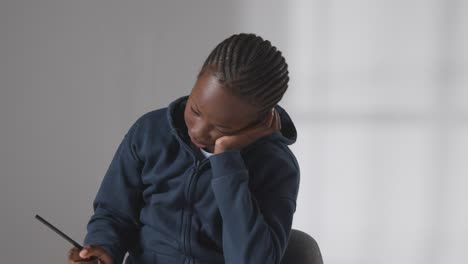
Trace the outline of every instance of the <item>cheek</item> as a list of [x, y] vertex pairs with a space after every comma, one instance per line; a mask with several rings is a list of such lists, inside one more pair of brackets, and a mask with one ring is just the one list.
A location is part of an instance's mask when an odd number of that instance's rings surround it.
[[202, 122], [199, 120], [200, 119], [189, 112], [187, 114], [187, 111], [184, 115], [185, 123], [187, 127], [189, 133], [193, 135], [194, 136], [200, 137], [203, 135], [197, 135], [203, 132], [201, 131], [205, 129], [202, 126]]
[[220, 137], [224, 135], [212, 128], [203, 123], [204, 122], [195, 117], [192, 117], [188, 116], [186, 120], [186, 123], [188, 131], [191, 135], [197, 138], [206, 142], [210, 142], [215, 143], [213, 142]]
[[188, 111], [184, 111], [184, 119], [189, 133], [193, 133], [193, 136], [195, 136], [199, 138], [199, 139], [203, 139], [208, 140], [213, 142], [220, 137], [224, 135], [223, 134], [213, 128], [209, 128], [205, 127], [202, 121], [197, 117], [192, 114], [190, 110]]
[[190, 114], [186, 114], [184, 117], [186, 126], [187, 126], [188, 133], [192, 135], [192, 136], [201, 137], [201, 135], [197, 135], [201, 132], [199, 131], [200, 129], [199, 124], [196, 122], [199, 122], [195, 117]]
[[184, 120], [186, 125], [189, 130], [191, 129], [189, 128], [191, 128], [193, 124], [193, 120], [187, 112], [186, 110], [184, 113]]

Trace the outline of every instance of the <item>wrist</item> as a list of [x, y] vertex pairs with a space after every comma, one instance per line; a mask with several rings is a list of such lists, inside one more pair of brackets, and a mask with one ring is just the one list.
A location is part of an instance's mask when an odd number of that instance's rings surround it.
[[[239, 174], [247, 174], [247, 169], [240, 151], [230, 150], [232, 151], [226, 151], [217, 155], [213, 155], [209, 157], [213, 174], [213, 179], [221, 178], [230, 175], [234, 176]], [[240, 177], [240, 178], [244, 178], [244, 176]]]
[[226, 149], [221, 147], [216, 147], [215, 145], [214, 152], [212, 153], [216, 154], [220, 154], [225, 152], [229, 150]]
[[235, 151], [239, 150], [239, 149], [231, 147], [227, 147], [219, 145], [220, 146], [216, 145], [215, 146], [213, 152], [214, 154], [218, 154], [230, 151]]
[[214, 147], [213, 153], [216, 154], [224, 153], [225, 152], [231, 150], [228, 147], [224, 146], [222, 141], [217, 141]]

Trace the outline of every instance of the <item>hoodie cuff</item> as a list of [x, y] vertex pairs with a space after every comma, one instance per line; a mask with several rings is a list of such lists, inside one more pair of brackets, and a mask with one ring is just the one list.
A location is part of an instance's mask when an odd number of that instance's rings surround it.
[[215, 179], [227, 176], [239, 174], [244, 176], [240, 177], [247, 179], [248, 175], [246, 166], [240, 152], [241, 151], [228, 151], [210, 156], [209, 159], [211, 164], [213, 175], [213, 179]]

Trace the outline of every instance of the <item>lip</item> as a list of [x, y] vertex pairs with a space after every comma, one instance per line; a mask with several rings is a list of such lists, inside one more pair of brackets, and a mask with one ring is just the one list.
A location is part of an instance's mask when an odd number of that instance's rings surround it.
[[206, 146], [207, 145], [203, 145], [196, 142], [192, 141], [193, 144], [200, 148], [205, 148]]
[[200, 148], [205, 148], [207, 145], [199, 143], [192, 138], [190, 137], [193, 144]]

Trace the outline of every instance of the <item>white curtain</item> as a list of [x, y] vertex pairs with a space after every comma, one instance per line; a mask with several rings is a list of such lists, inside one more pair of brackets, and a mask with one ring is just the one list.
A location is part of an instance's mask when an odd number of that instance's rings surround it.
[[267, 1], [253, 1], [257, 4], [246, 4], [242, 27], [262, 34], [283, 49], [290, 66], [291, 78], [290, 89], [283, 102], [295, 120], [299, 133], [298, 142], [292, 147], [298, 157], [302, 171], [301, 186], [294, 228], [304, 230], [318, 240], [326, 264], [356, 263], [407, 264], [466, 263], [468, 242], [468, 147], [468, 1], [444, 0], [335, 0], [331, 1], [288, 1], [275, 8], [269, 6]]

